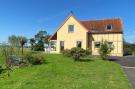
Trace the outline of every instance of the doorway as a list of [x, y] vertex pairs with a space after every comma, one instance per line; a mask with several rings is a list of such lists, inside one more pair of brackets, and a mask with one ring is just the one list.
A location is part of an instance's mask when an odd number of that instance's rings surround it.
[[64, 49], [64, 41], [60, 41], [60, 51], [61, 53]]

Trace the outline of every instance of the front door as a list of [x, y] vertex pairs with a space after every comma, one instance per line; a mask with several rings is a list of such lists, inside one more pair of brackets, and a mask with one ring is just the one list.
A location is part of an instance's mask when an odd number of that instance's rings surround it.
[[64, 41], [60, 41], [60, 51], [63, 51], [64, 49]]

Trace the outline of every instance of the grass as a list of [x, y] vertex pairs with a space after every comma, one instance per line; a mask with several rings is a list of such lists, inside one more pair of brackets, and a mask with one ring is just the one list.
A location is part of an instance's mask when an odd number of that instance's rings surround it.
[[132, 53], [135, 55], [135, 51], [134, 49]]
[[46, 64], [39, 65], [28, 67], [23, 68], [14, 70], [9, 78], [1, 79], [0, 82], [0, 89], [131, 89], [131, 88], [126, 77], [121, 68], [120, 65], [117, 64], [113, 62], [105, 61], [98, 59], [94, 58], [90, 59], [90, 58], [83, 59], [83, 60], [79, 62], [75, 62], [70, 58], [64, 57], [63, 55], [57, 54], [45, 54], [45, 55], [47, 62]]

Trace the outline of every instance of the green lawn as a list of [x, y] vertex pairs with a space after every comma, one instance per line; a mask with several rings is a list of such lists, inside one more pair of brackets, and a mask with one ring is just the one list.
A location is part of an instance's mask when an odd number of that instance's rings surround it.
[[75, 62], [70, 58], [64, 57], [63, 55], [57, 54], [45, 54], [47, 62], [46, 64], [38, 65], [30, 67], [23, 68], [14, 70], [9, 78], [1, 79], [0, 82], [0, 89], [131, 89], [127, 79], [120, 66], [120, 65], [117, 64], [112, 62], [100, 60], [101, 59], [94, 59], [96, 58], [86, 60], [79, 62]]
[[133, 54], [135, 55], [135, 50], [133, 50]]

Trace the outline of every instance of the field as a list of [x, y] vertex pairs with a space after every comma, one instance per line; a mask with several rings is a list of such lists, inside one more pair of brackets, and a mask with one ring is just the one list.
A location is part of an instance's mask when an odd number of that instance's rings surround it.
[[36, 65], [28, 67], [17, 69], [14, 70], [11, 74], [9, 78], [0, 79], [0, 89], [131, 89], [130, 84], [129, 84], [127, 79], [120, 66], [120, 65], [117, 64], [113, 62], [105, 61], [95, 58], [86, 58], [81, 60], [83, 61], [75, 62], [70, 58], [62, 56], [64, 55], [58, 54], [45, 54], [46, 60], [47, 62], [44, 64], [40, 65]]

